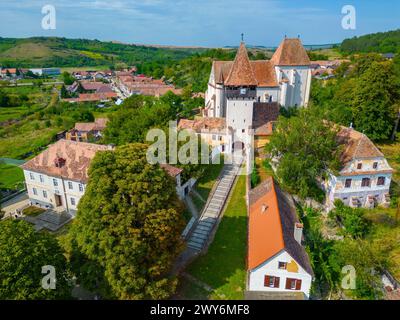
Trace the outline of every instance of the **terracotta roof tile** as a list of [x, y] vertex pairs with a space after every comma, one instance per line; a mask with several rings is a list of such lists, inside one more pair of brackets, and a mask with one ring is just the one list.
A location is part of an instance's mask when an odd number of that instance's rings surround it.
[[170, 176], [174, 178], [179, 175], [179, 174], [183, 172], [183, 169], [172, 166], [168, 164], [160, 164], [160, 167], [166, 171]]
[[276, 51], [270, 61], [276, 66], [307, 66], [311, 64], [310, 60], [308, 56], [307, 52], [302, 44], [300, 39], [297, 38], [293, 39], [284, 39]]
[[[30, 160], [21, 166], [25, 170], [30, 170], [48, 175], [54, 177], [59, 177], [85, 183], [88, 181], [88, 176], [87, 172], [91, 161], [97, 152], [111, 150], [110, 146], [64, 140], [59, 140], [59, 141], [51, 145], [44, 151], [34, 158]], [[66, 164], [58, 168], [55, 164], [55, 160], [59, 158], [64, 159]]]
[[236, 56], [227, 78], [224, 85], [231, 86], [257, 86], [258, 83], [255, 77], [254, 72], [249, 60], [247, 50], [243, 42], [242, 42], [239, 48]]
[[251, 66], [252, 66], [255, 77], [257, 80], [259, 88], [260, 87], [276, 87], [278, 86], [277, 79], [274, 66], [270, 61], [262, 60], [259, 60], [255, 61], [251, 61]]
[[294, 238], [294, 227], [298, 221], [296, 210], [293, 204], [283, 193], [275, 183], [272, 178], [269, 178], [260, 185], [249, 192], [249, 225], [248, 248], [248, 269], [253, 270], [283, 250], [287, 251], [297, 263], [310, 274], [313, 275], [313, 273], [308, 256], [304, 248]]
[[338, 143], [344, 145], [345, 148], [341, 156], [342, 165], [346, 165], [346, 164], [354, 159], [384, 157], [383, 153], [380, 151], [366, 135], [355, 130], [354, 129], [341, 126], [338, 135], [337, 134]]
[[191, 129], [198, 133], [205, 131], [213, 131], [220, 132], [226, 129], [226, 119], [224, 118], [209, 118], [205, 117], [203, 118], [199, 118], [194, 120], [182, 119], [180, 120], [178, 125], [178, 129]]

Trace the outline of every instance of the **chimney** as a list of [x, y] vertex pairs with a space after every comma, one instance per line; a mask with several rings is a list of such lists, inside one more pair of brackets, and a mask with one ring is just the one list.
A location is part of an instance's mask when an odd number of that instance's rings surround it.
[[301, 245], [302, 245], [303, 228], [303, 224], [299, 223], [295, 223], [294, 230], [294, 237], [297, 242]]
[[265, 213], [267, 211], [268, 207], [267, 205], [263, 204], [261, 209], [261, 213]]

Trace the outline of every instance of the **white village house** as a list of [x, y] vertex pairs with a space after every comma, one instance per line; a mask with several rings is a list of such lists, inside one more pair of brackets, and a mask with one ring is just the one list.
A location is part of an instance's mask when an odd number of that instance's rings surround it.
[[[88, 179], [88, 171], [90, 163], [97, 152], [113, 150], [111, 146], [72, 141], [70, 140], [61, 140], [51, 145], [43, 152], [21, 166], [24, 172], [26, 186], [31, 205], [42, 207], [46, 209], [53, 209], [57, 212], [66, 212], [74, 217], [76, 213], [79, 201], [84, 194]], [[176, 168], [169, 165], [161, 165], [166, 171], [176, 182], [176, 190], [179, 197], [183, 198], [187, 195], [194, 184], [195, 180], [191, 179], [182, 185], [181, 180], [182, 169]]]
[[336, 199], [342, 200], [344, 204], [353, 207], [359, 207], [372, 208], [378, 205], [388, 206], [390, 202], [390, 188], [393, 171], [382, 153], [372, 142], [367, 136], [351, 128], [341, 127], [338, 137], [338, 142], [344, 146], [344, 149], [341, 156], [341, 163], [342, 167], [338, 175], [329, 172], [329, 178], [322, 183], [327, 195], [327, 205], [332, 208]]
[[60, 212], [65, 211], [72, 215], [75, 215], [80, 198], [83, 196], [88, 179], [87, 172], [91, 161], [98, 151], [104, 151], [113, 149], [109, 146], [101, 145], [64, 140], [61, 140], [51, 145], [43, 152], [21, 166], [24, 172], [26, 186], [31, 204], [43, 208], [54, 209]]
[[299, 222], [294, 204], [281, 191], [271, 177], [255, 188], [249, 191], [248, 200], [249, 224], [248, 228], [247, 283], [246, 295], [247, 299], [308, 299], [314, 274], [307, 253], [302, 245], [303, 227]]

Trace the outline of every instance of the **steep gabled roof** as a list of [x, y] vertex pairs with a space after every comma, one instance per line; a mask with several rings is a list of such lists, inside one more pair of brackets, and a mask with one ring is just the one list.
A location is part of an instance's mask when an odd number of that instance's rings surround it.
[[298, 220], [295, 207], [283, 193], [275, 183], [273, 178], [269, 178], [260, 185], [249, 192], [249, 224], [248, 247], [248, 269], [253, 270], [270, 259], [277, 254], [284, 250], [307, 272], [313, 276], [313, 271], [310, 264], [309, 258], [303, 246], [298, 243], [294, 238], [294, 227]]
[[[250, 61], [250, 64], [259, 87], [278, 87], [278, 84], [274, 66], [270, 61], [264, 60], [258, 60], [256, 61]], [[226, 80], [231, 70], [233, 65], [233, 61], [213, 61], [213, 72], [215, 83], [226, 84]]]
[[232, 66], [230, 70], [229, 74], [225, 82], [225, 85], [230, 86], [257, 86], [258, 83], [254, 75], [253, 69], [250, 63], [248, 56], [247, 49], [242, 41], [239, 48]]
[[365, 134], [359, 132], [351, 128], [343, 127], [342, 126], [337, 136], [338, 143], [344, 145], [344, 150], [341, 156], [341, 160], [343, 167], [349, 162], [355, 159], [372, 158], [377, 158], [384, 157], [384, 155]]
[[291, 39], [285, 38], [276, 51], [270, 61], [276, 66], [307, 66], [311, 64], [309, 57], [304, 47], [301, 42], [299, 38]]

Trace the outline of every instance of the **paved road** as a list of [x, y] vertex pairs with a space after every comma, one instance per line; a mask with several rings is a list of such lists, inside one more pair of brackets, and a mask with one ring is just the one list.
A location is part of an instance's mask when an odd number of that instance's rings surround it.
[[14, 213], [15, 213], [16, 210], [28, 205], [29, 201], [29, 199], [27, 193], [25, 192], [13, 198], [6, 202], [1, 205], [1, 210], [5, 212], [5, 217], [9, 216]]

